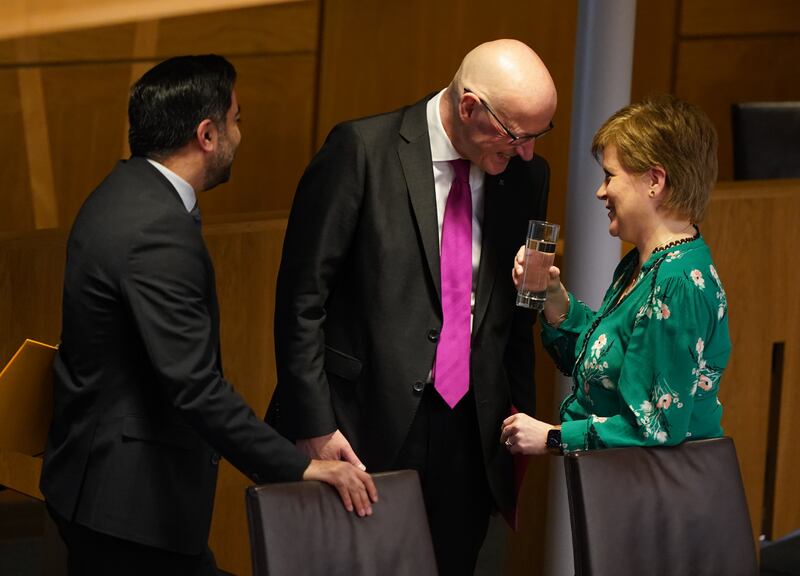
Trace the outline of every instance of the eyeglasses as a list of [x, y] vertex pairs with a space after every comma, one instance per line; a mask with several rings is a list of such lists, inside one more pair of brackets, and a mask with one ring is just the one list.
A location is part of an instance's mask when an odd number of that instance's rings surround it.
[[516, 146], [524, 145], [525, 144], [543, 136], [554, 128], [554, 123], [550, 122], [547, 128], [537, 133], [518, 136], [511, 131], [498, 117], [486, 101], [468, 88], [464, 88], [464, 93], [470, 93], [477, 97], [479, 101], [486, 110], [496, 122], [502, 130], [505, 135], [510, 139], [509, 144]]

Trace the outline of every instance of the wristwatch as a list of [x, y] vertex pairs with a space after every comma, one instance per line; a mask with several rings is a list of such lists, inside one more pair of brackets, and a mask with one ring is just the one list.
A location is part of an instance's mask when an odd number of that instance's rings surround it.
[[552, 454], [560, 455], [564, 453], [563, 452], [561, 441], [561, 428], [553, 428], [548, 431], [546, 439], [546, 447], [548, 451]]

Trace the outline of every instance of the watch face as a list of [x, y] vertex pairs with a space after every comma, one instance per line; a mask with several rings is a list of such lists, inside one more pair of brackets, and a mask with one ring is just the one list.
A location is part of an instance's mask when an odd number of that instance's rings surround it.
[[560, 429], [550, 429], [547, 435], [546, 446], [549, 448], [553, 448], [560, 449], [561, 445], [561, 433]]

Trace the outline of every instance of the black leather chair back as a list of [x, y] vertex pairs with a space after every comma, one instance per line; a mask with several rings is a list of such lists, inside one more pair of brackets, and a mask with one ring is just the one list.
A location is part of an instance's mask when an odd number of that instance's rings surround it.
[[732, 128], [734, 159], [734, 177], [738, 180], [786, 178], [800, 178], [800, 102], [753, 102], [734, 104], [732, 110]]
[[567, 454], [564, 459], [567, 481], [576, 576], [754, 576], [758, 573], [754, 540], [735, 448], [730, 437], [687, 442], [674, 447], [641, 448], [637, 447], [600, 450]]
[[379, 501], [373, 505], [373, 516], [361, 518], [345, 510], [337, 492], [331, 486], [318, 482], [301, 482], [253, 486], [247, 489], [246, 498], [254, 576], [373, 576], [377, 575], [408, 576], [434, 576], [438, 574], [417, 471], [405, 470], [372, 475], [379, 493]]

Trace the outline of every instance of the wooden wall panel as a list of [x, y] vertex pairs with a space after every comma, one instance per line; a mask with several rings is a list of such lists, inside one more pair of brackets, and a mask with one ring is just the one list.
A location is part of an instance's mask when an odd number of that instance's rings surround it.
[[772, 348], [774, 343], [782, 342], [786, 345], [778, 445], [777, 478], [774, 506], [773, 537], [781, 537], [800, 526], [800, 500], [796, 488], [800, 470], [800, 449], [796, 440], [799, 429], [795, 416], [800, 407], [796, 384], [798, 376], [797, 352], [800, 345], [800, 304], [796, 295], [800, 257], [796, 247], [800, 240], [800, 230], [796, 225], [800, 212], [800, 181], [785, 181], [725, 183], [719, 185], [712, 199], [707, 220], [702, 229], [711, 249], [728, 298], [733, 352], [720, 389], [720, 397], [724, 407], [723, 424], [726, 433], [734, 438], [741, 466], [755, 537], [761, 533], [765, 483], [765, 471], [769, 418]]
[[232, 10], [244, 7], [272, 4], [285, 4], [299, 0], [171, 0], [166, 2], [162, 0], [71, 0], [67, 3], [63, 0], [4, 0], [3, 17], [0, 21], [0, 38], [6, 38], [54, 33], [65, 31], [78, 31], [88, 28], [111, 24], [134, 22], [141, 20], [190, 15], [217, 11], [225, 9]]
[[[82, 61], [103, 62], [136, 59], [160, 59], [179, 54], [216, 52], [227, 55], [242, 54], [313, 52], [317, 46], [318, 5], [316, 0], [279, 5], [266, 6], [155, 20], [141, 20], [135, 23], [109, 25], [72, 32], [63, 32], [17, 39], [0, 40], [0, 64], [24, 64], [53, 62], [70, 63]], [[135, 48], [137, 35], [142, 27], [155, 24], [157, 33], [157, 45], [145, 54]], [[19, 54], [18, 44], [22, 41], [35, 46], [36, 60], [26, 59]]]
[[800, 52], [800, 34], [786, 36], [774, 36], [755, 38], [712, 39], [681, 42], [677, 52], [675, 94], [698, 105], [708, 114], [715, 125], [720, 137], [719, 160], [720, 180], [730, 180], [733, 176], [733, 164], [731, 126], [731, 107], [734, 102], [788, 100], [800, 100], [800, 68], [797, 63]]
[[795, 0], [761, 0], [757, 2], [750, 0], [683, 0], [681, 12], [680, 34], [684, 36], [733, 35], [800, 32], [800, 3]]
[[120, 136], [124, 130], [127, 105], [127, 88], [130, 77], [130, 65], [125, 63], [113, 64], [82, 64], [66, 66], [46, 66], [41, 69], [50, 140], [53, 173], [60, 211], [60, 220], [65, 227], [69, 227], [78, 209], [89, 192], [97, 186], [122, 156], [122, 143]]
[[3, 205], [0, 211], [0, 232], [18, 229], [34, 229], [34, 218], [27, 157], [25, 142], [25, 125], [22, 110], [17, 70], [0, 68], [0, 122], [6, 128], [8, 137], [0, 141], [0, 180], [3, 184]]
[[639, 101], [649, 95], [672, 93], [676, 31], [678, 19], [679, 0], [660, 0], [656, 2], [648, 1], [638, 1], [636, 8], [636, 16], [631, 97], [632, 102]]
[[61, 296], [66, 248], [66, 233], [60, 229], [26, 233], [0, 234], [0, 329], [0, 365], [4, 366], [27, 337], [49, 344], [56, 344], [60, 337]]
[[[314, 53], [318, 42], [318, 4], [316, 0], [299, 2], [295, 0], [289, 4], [257, 7], [164, 19], [160, 21], [160, 35], [157, 56], [160, 58], [182, 53], [206, 53], [211, 51], [229, 55], [277, 54], [294, 53]], [[290, 76], [282, 80], [290, 81]]]
[[[89, 60], [94, 62], [131, 59], [131, 48], [136, 30], [136, 24], [109, 26], [84, 30], [79, 33], [71, 32], [56, 33], [42, 36], [34, 36], [17, 39], [0, 40], [0, 64], [9, 65], [31, 65], [51, 62], [68, 63]], [[35, 52], [35, 57], [26, 57], [19, 44], [28, 44], [30, 51]]]
[[6, 209], [0, 216], [0, 231], [69, 226], [85, 196], [107, 174], [117, 160], [127, 156], [127, 97], [130, 84], [160, 59], [176, 53], [220, 52], [230, 57], [239, 70], [237, 90], [243, 110], [243, 140], [233, 173], [233, 180], [214, 196], [202, 197], [205, 214], [256, 212], [289, 209], [296, 183], [311, 155], [316, 82], [317, 2], [304, 2], [283, 6], [268, 6], [189, 18], [150, 21], [91, 30], [85, 34], [57, 34], [0, 43], [0, 63], [8, 64], [0, 73], [0, 101], [0, 115], [8, 115], [8, 123], [21, 138], [3, 145], [0, 174], [5, 174]]
[[36, 229], [49, 228], [57, 228], [59, 224], [58, 211], [58, 201], [54, 187], [53, 170], [50, 148], [50, 142], [42, 82], [41, 69], [20, 69], [18, 74], [24, 123], [25, 128], [24, 133], [29, 168], [28, 172], [35, 227]]

